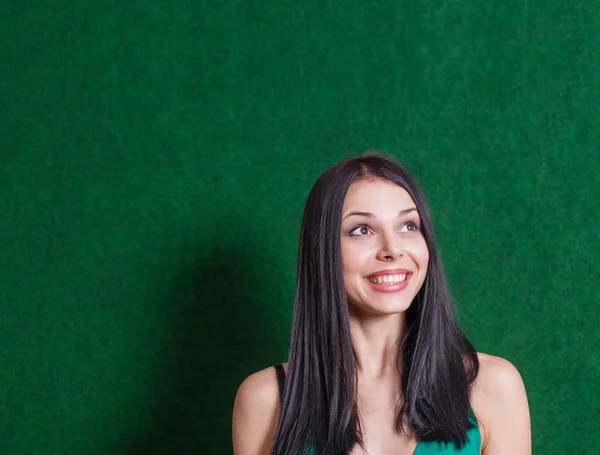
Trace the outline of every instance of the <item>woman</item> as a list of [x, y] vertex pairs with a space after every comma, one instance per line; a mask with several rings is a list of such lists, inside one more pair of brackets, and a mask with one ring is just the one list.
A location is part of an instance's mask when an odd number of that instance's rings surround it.
[[386, 156], [373, 152], [344, 160], [327, 170], [316, 182], [306, 202], [299, 245], [298, 273], [288, 365], [266, 368], [247, 377], [238, 389], [233, 410], [233, 443], [235, 455], [264, 455], [325, 454], [414, 455], [439, 454], [527, 455], [531, 453], [529, 413], [524, 384], [516, 368], [505, 359], [477, 352], [455, 323], [449, 291], [437, 251], [429, 208], [421, 189], [407, 171]]

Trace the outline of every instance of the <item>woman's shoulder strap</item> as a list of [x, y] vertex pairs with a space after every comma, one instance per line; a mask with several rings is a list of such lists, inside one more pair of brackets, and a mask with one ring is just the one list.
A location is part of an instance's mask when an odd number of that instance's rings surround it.
[[274, 366], [276, 373], [278, 384], [279, 393], [280, 401], [280, 406], [283, 402], [283, 392], [285, 383], [285, 379], [286, 377], [284, 368], [282, 364], [279, 364]]

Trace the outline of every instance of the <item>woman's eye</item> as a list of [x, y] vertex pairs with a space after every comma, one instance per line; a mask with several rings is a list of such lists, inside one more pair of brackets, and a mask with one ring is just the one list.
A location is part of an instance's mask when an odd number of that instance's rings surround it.
[[351, 231], [350, 231], [349, 235], [352, 236], [364, 236], [369, 234], [369, 228], [366, 226], [358, 226]]
[[[357, 237], [363, 236], [367, 236], [371, 231], [369, 227], [365, 225], [361, 225], [356, 227], [350, 231], [349, 235]], [[419, 232], [419, 225], [411, 221], [406, 223], [401, 227], [400, 232]]]
[[404, 230], [405, 228], [409, 228], [404, 232], [415, 232], [419, 231], [419, 228], [417, 224], [411, 221], [406, 223], [402, 226], [402, 230]]

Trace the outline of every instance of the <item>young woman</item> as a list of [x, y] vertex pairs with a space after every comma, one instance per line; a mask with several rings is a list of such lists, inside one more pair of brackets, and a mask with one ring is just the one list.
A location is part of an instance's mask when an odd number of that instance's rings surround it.
[[455, 322], [450, 295], [437, 250], [430, 212], [424, 194], [408, 172], [388, 157], [374, 152], [343, 160], [323, 173], [312, 188], [304, 211], [298, 257], [298, 272], [288, 364], [264, 369], [247, 377], [238, 388], [233, 411], [233, 446], [235, 455], [359, 455], [416, 455], [439, 454], [527, 455], [531, 453], [529, 410], [521, 376], [511, 363], [501, 358], [476, 352]]

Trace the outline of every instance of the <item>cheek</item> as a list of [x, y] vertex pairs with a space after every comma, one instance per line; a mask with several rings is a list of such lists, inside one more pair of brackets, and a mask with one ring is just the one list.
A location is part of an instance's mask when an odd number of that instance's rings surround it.
[[422, 236], [418, 241], [413, 244], [413, 255], [419, 262], [427, 264], [429, 259], [429, 253], [427, 245], [425, 240]]
[[345, 274], [354, 273], [363, 271], [372, 259], [374, 252], [369, 248], [365, 248], [365, 244], [361, 246], [357, 245], [342, 247], [342, 257], [343, 269]]
[[423, 245], [423, 246], [420, 251], [420, 260], [425, 267], [426, 267], [429, 261], [429, 252], [426, 245]]
[[414, 242], [410, 247], [410, 249], [407, 248], [407, 252], [414, 265], [418, 270], [420, 275], [423, 276], [426, 272], [428, 268], [429, 258], [429, 252], [426, 244], [424, 240], [418, 242]]

